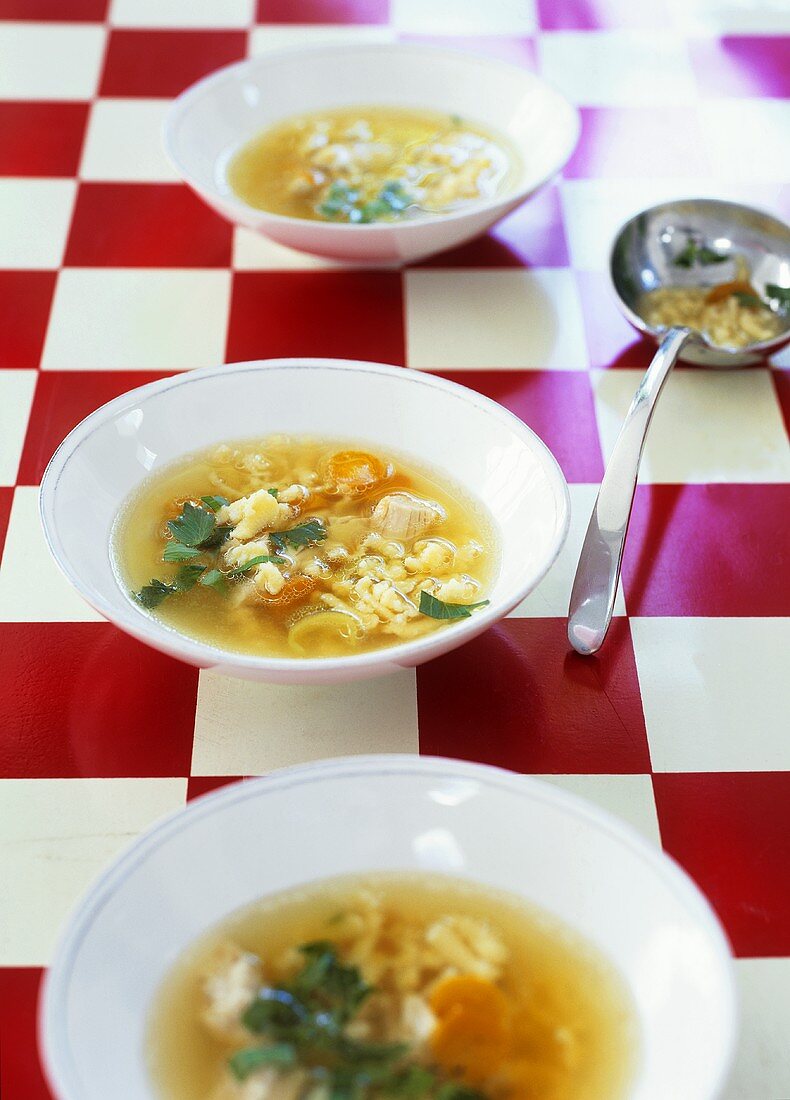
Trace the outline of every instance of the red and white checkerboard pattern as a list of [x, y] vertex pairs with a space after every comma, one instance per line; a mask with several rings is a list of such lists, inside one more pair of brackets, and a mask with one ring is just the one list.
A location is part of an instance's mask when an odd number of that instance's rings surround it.
[[[670, 380], [648, 445], [610, 642], [599, 657], [585, 660], [568, 651], [564, 618], [577, 551], [617, 427], [651, 351], [621, 320], [605, 284], [605, 252], [615, 226], [645, 204], [686, 193], [732, 196], [790, 216], [790, 4], [783, 0], [180, 0], [0, 0], [0, 929], [0, 1092], [3, 1100], [48, 1100], [35, 1053], [34, 1012], [38, 985], [63, 914], [95, 874], [153, 819], [218, 784], [286, 764], [342, 753], [418, 750], [489, 762], [544, 776], [613, 809], [679, 860], [707, 892], [729, 932], [736, 955], [745, 1018], [740, 1056], [726, 1100], [788, 1100], [790, 1093], [790, 712], [787, 683], [790, 646], [790, 373], [781, 364], [722, 375], [681, 368]], [[178, 664], [132, 641], [104, 622], [73, 593], [47, 557], [36, 514], [37, 484], [54, 446], [76, 422], [104, 401], [150, 379], [216, 362], [281, 355], [332, 355], [388, 361], [450, 376], [499, 400], [533, 427], [554, 450], [571, 484], [573, 520], [569, 544], [548, 579], [505, 622], [468, 646], [415, 672], [349, 687], [296, 689], [231, 681]], [[545, 74], [583, 108], [583, 138], [562, 179], [479, 241], [405, 271], [352, 271], [289, 251], [222, 222], [176, 180], [160, 149], [158, 129], [169, 98], [216, 66], [293, 43], [398, 38], [452, 43], [506, 58]]]

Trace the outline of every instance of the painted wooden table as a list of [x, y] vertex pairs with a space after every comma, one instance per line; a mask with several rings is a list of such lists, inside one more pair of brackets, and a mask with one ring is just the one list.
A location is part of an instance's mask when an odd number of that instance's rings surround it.
[[[732, 940], [743, 1004], [743, 1044], [727, 1100], [790, 1099], [790, 550], [790, 449], [783, 418], [790, 410], [790, 378], [780, 364], [723, 375], [680, 368], [669, 382], [649, 443], [611, 639], [601, 656], [585, 660], [567, 650], [564, 616], [575, 559], [607, 454], [650, 351], [619, 318], [604, 276], [608, 243], [618, 222], [659, 198], [704, 194], [734, 197], [790, 215], [790, 6], [786, 0], [262, 0], [70, 0], [0, 0], [0, 912], [0, 1091], [3, 1100], [43, 1100], [49, 1095], [38, 1067], [34, 1023], [37, 990], [61, 920], [78, 894], [124, 845], [160, 815], [219, 784], [293, 762], [346, 753], [416, 750], [484, 761], [543, 776], [616, 811], [682, 863], [711, 898]], [[343, 688], [297, 690], [229, 681], [176, 663], [123, 636], [79, 600], [48, 559], [36, 515], [37, 484], [55, 445], [76, 422], [104, 401], [150, 379], [217, 362], [283, 355], [327, 355], [388, 361], [453, 377], [501, 402], [531, 425], [555, 452], [571, 485], [573, 521], [568, 547], [548, 579], [507, 621], [466, 647], [415, 672]], [[404, 272], [341, 270], [231, 229], [177, 181], [161, 153], [158, 128], [170, 97], [217, 66], [294, 43], [398, 38], [447, 42], [502, 57], [545, 74], [583, 108], [584, 136], [563, 178], [481, 240]]]

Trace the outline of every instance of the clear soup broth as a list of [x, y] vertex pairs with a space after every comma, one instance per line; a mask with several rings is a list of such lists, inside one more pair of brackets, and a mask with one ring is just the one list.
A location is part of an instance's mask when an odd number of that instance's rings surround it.
[[471, 617], [486, 603], [500, 557], [493, 519], [481, 503], [470, 499], [449, 477], [398, 455], [355, 444], [310, 438], [279, 436], [212, 447], [165, 468], [147, 480], [120, 513], [112, 541], [119, 580], [138, 604], [169, 626], [190, 637], [227, 650], [272, 657], [303, 658], [348, 656], [412, 640]]
[[262, 900], [232, 915], [186, 951], [165, 980], [150, 1017], [149, 1064], [156, 1095], [163, 1100], [363, 1100], [396, 1096], [433, 1100], [623, 1100], [633, 1077], [638, 1046], [635, 1012], [624, 983], [604, 957], [568, 927], [516, 897], [440, 875], [393, 873], [330, 880]]

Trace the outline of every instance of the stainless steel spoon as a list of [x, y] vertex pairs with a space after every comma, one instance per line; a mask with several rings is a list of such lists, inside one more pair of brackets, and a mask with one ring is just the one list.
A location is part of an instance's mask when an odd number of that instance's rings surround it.
[[615, 238], [610, 259], [611, 279], [621, 310], [635, 329], [659, 342], [659, 348], [635, 394], [606, 469], [583, 544], [569, 605], [568, 637], [572, 647], [585, 656], [596, 652], [604, 641], [612, 617], [623, 553], [644, 442], [658, 397], [677, 359], [720, 370], [758, 363], [790, 341], [790, 315], [784, 319], [784, 329], [777, 337], [736, 350], [716, 347], [703, 335], [683, 327], [667, 329], [650, 327], [639, 310], [642, 295], [659, 287], [712, 285], [737, 279], [735, 256], [744, 256], [749, 268], [751, 285], [763, 297], [769, 284], [790, 288], [790, 227], [766, 213], [742, 205], [718, 200], [694, 199], [661, 204], [641, 212], [624, 225]]

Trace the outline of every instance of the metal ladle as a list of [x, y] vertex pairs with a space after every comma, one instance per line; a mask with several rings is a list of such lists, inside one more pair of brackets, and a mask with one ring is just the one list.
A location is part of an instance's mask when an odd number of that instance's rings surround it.
[[[695, 199], [666, 203], [645, 210], [626, 223], [615, 237], [610, 259], [610, 276], [621, 310], [635, 329], [659, 342], [658, 350], [639, 386], [624, 421], [607, 466], [582, 547], [569, 605], [568, 637], [572, 647], [585, 656], [596, 652], [604, 642], [612, 617], [623, 552], [643, 448], [654, 408], [664, 385], [678, 358], [702, 366], [728, 370], [762, 362], [768, 355], [790, 342], [790, 315], [784, 317], [784, 329], [776, 337], [738, 349], [715, 347], [705, 335], [685, 327], [657, 328], [648, 324], [641, 311], [641, 296], [660, 287], [713, 285], [737, 279], [736, 256], [745, 258], [752, 287], [765, 299], [767, 284], [790, 288], [790, 227], [768, 214], [739, 204], [717, 200]], [[708, 264], [687, 263], [689, 246], [694, 255], [708, 257]]]

